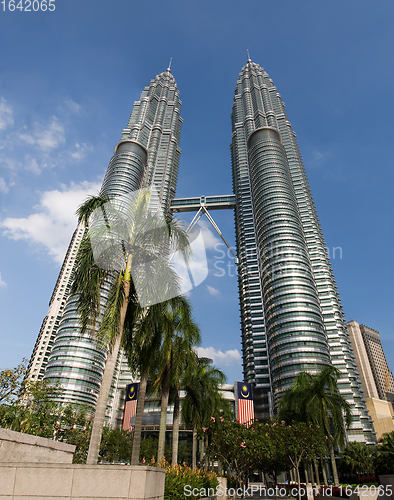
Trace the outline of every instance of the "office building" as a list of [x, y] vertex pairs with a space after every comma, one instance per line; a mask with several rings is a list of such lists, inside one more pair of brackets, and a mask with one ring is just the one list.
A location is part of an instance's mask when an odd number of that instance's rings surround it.
[[359, 325], [356, 321], [349, 321], [347, 326], [353, 349], [361, 383], [368, 410], [372, 419], [377, 438], [378, 440], [384, 433], [394, 431], [394, 413], [392, 401], [394, 400], [394, 385], [393, 376], [389, 369], [380, 340], [379, 332], [363, 325]]
[[394, 397], [394, 380], [393, 375], [389, 369], [388, 365], [381, 342], [379, 332], [364, 325], [360, 325], [360, 330], [362, 335], [372, 372], [380, 399], [388, 399], [392, 401]]
[[355, 421], [349, 431], [349, 439], [370, 442], [374, 441], [373, 429], [365, 405], [341, 305], [327, 250], [300, 154], [295, 133], [287, 116], [285, 106], [272, 80], [264, 69], [249, 59], [237, 79], [232, 110], [232, 139], [231, 146], [233, 185], [236, 198], [235, 223], [239, 267], [238, 271], [244, 379], [255, 384], [255, 414], [262, 419], [271, 416], [283, 392], [290, 387], [296, 375], [301, 371], [315, 373], [329, 363], [340, 369], [342, 375], [338, 382], [340, 392], [351, 405]]

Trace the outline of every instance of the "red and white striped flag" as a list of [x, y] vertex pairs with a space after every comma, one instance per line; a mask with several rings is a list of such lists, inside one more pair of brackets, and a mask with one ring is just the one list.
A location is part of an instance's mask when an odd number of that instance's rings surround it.
[[250, 383], [236, 382], [237, 388], [236, 393], [237, 401], [238, 419], [241, 424], [249, 425], [254, 419], [253, 395], [252, 391], [252, 387]]
[[131, 425], [131, 418], [135, 416], [136, 412], [137, 401], [138, 389], [139, 383], [135, 383], [127, 386], [126, 391], [126, 398], [124, 412], [123, 420], [122, 429], [131, 431], [134, 429]]

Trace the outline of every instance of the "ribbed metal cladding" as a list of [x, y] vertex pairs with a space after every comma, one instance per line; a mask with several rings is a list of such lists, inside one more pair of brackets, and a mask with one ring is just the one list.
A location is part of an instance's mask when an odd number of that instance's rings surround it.
[[255, 216], [260, 272], [262, 284], [264, 310], [273, 388], [275, 401], [279, 397], [282, 391], [288, 389], [296, 376], [301, 370], [316, 371], [324, 365], [331, 363], [317, 293], [301, 224], [285, 151], [278, 131], [267, 126], [253, 131], [248, 140], [248, 150], [251, 180], [252, 200]]
[[[94, 405], [99, 392], [106, 359], [106, 353], [98, 348], [93, 338], [94, 332], [81, 333], [79, 325], [79, 316], [77, 310], [77, 298], [69, 295], [59, 327], [57, 335], [46, 367], [45, 378], [61, 384], [63, 389], [60, 399], [68, 402]], [[126, 194], [141, 188], [143, 181], [146, 166], [147, 154], [146, 148], [133, 140], [121, 140], [115, 148], [115, 153], [110, 161], [100, 194], [112, 197]], [[107, 300], [110, 283], [106, 282], [100, 291], [102, 308], [104, 308]]]
[[[76, 295], [70, 295], [67, 301], [54, 344], [46, 367], [45, 378], [61, 384], [62, 388], [60, 400], [74, 403], [94, 405], [98, 395], [105, 366], [106, 358], [106, 350], [100, 350], [93, 339], [94, 332], [88, 331], [84, 334], [80, 333], [79, 318], [77, 310], [77, 299]], [[104, 307], [109, 289], [109, 283], [104, 283], [101, 294], [101, 306]]]
[[120, 142], [115, 149], [115, 153], [110, 162], [103, 183], [101, 190], [101, 194], [111, 197], [116, 196], [123, 195], [141, 188], [147, 159], [147, 152], [145, 147], [138, 143], [130, 140], [126, 140]]
[[[238, 276], [241, 316], [244, 380], [255, 384], [254, 394], [256, 414], [261, 419], [274, 414], [272, 393], [275, 384], [276, 396], [299, 370], [316, 371], [311, 363], [312, 353], [323, 363], [327, 352], [316, 339], [321, 333], [320, 325], [315, 332], [312, 323], [307, 331], [314, 332], [314, 340], [308, 335], [303, 334], [304, 347], [301, 352], [294, 336], [298, 336], [300, 321], [307, 324], [315, 322], [316, 291], [320, 310], [318, 314], [322, 320], [330, 354], [330, 362], [342, 372], [338, 382], [340, 392], [351, 405], [354, 419], [349, 435], [358, 440], [371, 443], [375, 441], [372, 424], [363, 397], [339, 296], [328, 253], [295, 135], [287, 115], [285, 105], [272, 80], [262, 67], [248, 59], [237, 80], [232, 109], [232, 141], [231, 145], [233, 182], [236, 199], [235, 219], [237, 250], [239, 258]], [[252, 169], [246, 140], [266, 127], [279, 131], [287, 163], [286, 180], [291, 180], [293, 200], [289, 205], [283, 197], [274, 198], [259, 208], [264, 211], [264, 218], [256, 212], [258, 203], [264, 203], [266, 193], [281, 177], [267, 178], [262, 199], [252, 195]], [[286, 250], [280, 239], [282, 233], [295, 224], [299, 226], [307, 252], [314, 285], [310, 287], [310, 278], [295, 279], [293, 266], [304, 272], [305, 253], [298, 248]], [[267, 249], [261, 254], [260, 237], [265, 244], [274, 237], [275, 252]], [[273, 279], [274, 273], [281, 269], [288, 270], [281, 278]], [[260, 225], [267, 226], [266, 232], [261, 233]], [[270, 140], [276, 143], [275, 134], [271, 134]], [[292, 230], [292, 238], [296, 238], [296, 233]], [[293, 291], [298, 299], [293, 301]], [[298, 370], [291, 370], [298, 364]], [[284, 193], [289, 193], [283, 185]], [[267, 274], [272, 276], [268, 282]], [[292, 324], [285, 327], [287, 321]], [[299, 301], [301, 309], [297, 310]]]

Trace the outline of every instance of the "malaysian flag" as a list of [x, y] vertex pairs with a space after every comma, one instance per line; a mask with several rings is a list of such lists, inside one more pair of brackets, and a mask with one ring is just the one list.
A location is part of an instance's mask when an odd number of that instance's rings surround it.
[[237, 414], [238, 412], [237, 418], [241, 424], [250, 424], [254, 419], [253, 397], [252, 390], [252, 386], [250, 383], [240, 382], [235, 383], [236, 404]]
[[132, 431], [133, 427], [131, 425], [131, 418], [135, 416], [136, 412], [137, 401], [138, 389], [139, 384], [137, 383], [127, 385], [126, 390], [126, 398], [124, 412], [123, 420], [122, 429]]

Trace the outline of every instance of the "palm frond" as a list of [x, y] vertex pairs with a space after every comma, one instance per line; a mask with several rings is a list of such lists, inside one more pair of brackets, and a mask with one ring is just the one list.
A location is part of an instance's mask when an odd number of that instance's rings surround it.
[[120, 321], [122, 305], [125, 299], [124, 283], [122, 273], [117, 273], [117, 276], [112, 279], [107, 281], [104, 285], [110, 286], [105, 309], [100, 326], [97, 333], [97, 340], [99, 345], [103, 347], [112, 346], [118, 334], [123, 332], [118, 332], [118, 326]]
[[93, 212], [98, 208], [103, 207], [103, 205], [109, 201], [109, 197], [105, 195], [101, 196], [92, 196], [86, 199], [78, 208], [76, 214], [78, 218], [78, 222], [83, 222], [86, 228], [89, 224], [89, 219]]
[[81, 332], [85, 333], [88, 328], [94, 329], [100, 310], [100, 289], [107, 273], [95, 264], [89, 236], [86, 233], [83, 238], [77, 254], [73, 279], [73, 283], [71, 289], [71, 295], [77, 295], [78, 312], [80, 317]]

